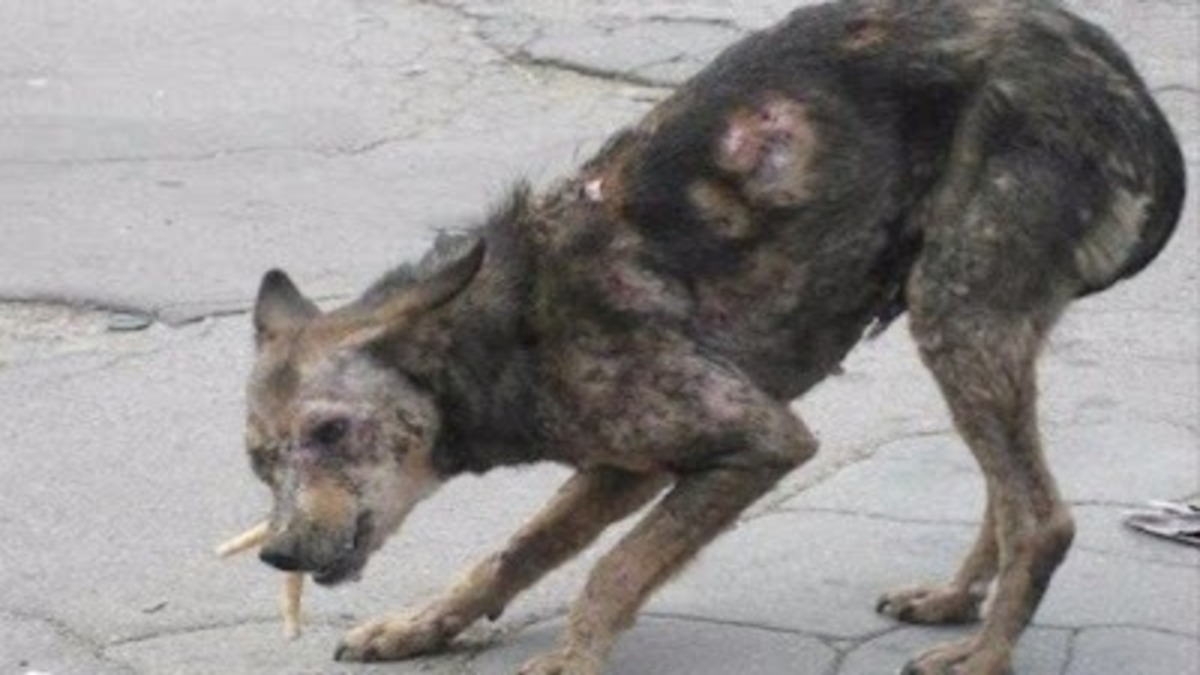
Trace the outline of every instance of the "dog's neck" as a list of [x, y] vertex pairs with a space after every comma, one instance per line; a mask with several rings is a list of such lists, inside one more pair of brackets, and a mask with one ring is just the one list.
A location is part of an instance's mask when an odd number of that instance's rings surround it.
[[[535, 347], [526, 321], [529, 302], [522, 271], [511, 269], [484, 272], [498, 277], [481, 279], [481, 291], [453, 313], [443, 331], [447, 346], [439, 371], [429, 382], [442, 416], [442, 425], [434, 455], [435, 467], [445, 476], [464, 472], [481, 473], [497, 466], [527, 463], [543, 457], [537, 413]], [[498, 266], [512, 265], [514, 261], [495, 259]]]
[[405, 373], [433, 395], [443, 419], [434, 452], [434, 465], [444, 479], [460, 473], [481, 473], [498, 466], [526, 463], [545, 458], [537, 413], [535, 349], [527, 323], [531, 303], [530, 290], [532, 275], [531, 252], [514, 218], [518, 206], [511, 206], [475, 233], [486, 240], [488, 254], [478, 275], [457, 299], [419, 319], [414, 325], [378, 345], [376, 356]]

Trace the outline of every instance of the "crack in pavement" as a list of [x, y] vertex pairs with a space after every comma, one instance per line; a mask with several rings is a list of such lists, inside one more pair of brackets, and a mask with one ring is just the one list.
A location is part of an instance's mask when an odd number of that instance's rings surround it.
[[873, 440], [862, 445], [844, 450], [844, 456], [831, 465], [821, 467], [810, 475], [804, 476], [792, 485], [781, 485], [774, 491], [765, 496], [760, 502], [738, 520], [739, 523], [748, 523], [787, 508], [785, 503], [807, 491], [831, 480], [846, 470], [874, 458], [882, 449], [891, 444], [910, 440], [943, 436], [953, 433], [951, 429], [938, 427], [911, 431]]
[[64, 296], [48, 294], [44, 295], [32, 294], [24, 296], [0, 296], [0, 304], [39, 306], [51, 308], [59, 308], [108, 314], [140, 314], [149, 315], [150, 313], [141, 308], [129, 304], [117, 303], [111, 303], [99, 300], [92, 300], [84, 297], [74, 298]]
[[[562, 617], [567, 613], [566, 605], [549, 611], [529, 614], [517, 620], [500, 624], [483, 625], [482, 621], [477, 623], [453, 643], [450, 651], [432, 656], [441, 656], [454, 659], [461, 673], [470, 673], [469, 665], [486, 651], [500, 645], [513, 636], [535, 625], [552, 621]], [[260, 626], [278, 624], [279, 616], [257, 614], [228, 619], [196, 623], [165, 628], [119, 638], [104, 645], [101, 649], [112, 650], [162, 639], [167, 639], [207, 632], [233, 629], [245, 626]], [[348, 629], [359, 623], [359, 619], [337, 618], [310, 618], [305, 619], [305, 627], [338, 630]]]
[[74, 628], [67, 622], [51, 615], [7, 608], [0, 608], [0, 619], [5, 617], [19, 621], [34, 622], [47, 626], [53, 631], [56, 636], [70, 644], [80, 648], [96, 660], [108, 666], [112, 666], [119, 670], [133, 674], [139, 673], [132, 666], [106, 654], [106, 646], [100, 641]]
[[111, 165], [134, 164], [180, 164], [201, 163], [242, 156], [268, 154], [303, 154], [320, 156], [326, 159], [337, 159], [367, 155], [383, 147], [419, 137], [421, 132], [415, 130], [402, 133], [385, 135], [371, 140], [349, 145], [309, 146], [278, 145], [225, 148], [191, 154], [133, 155], [68, 159], [0, 159], [0, 167], [43, 166], [77, 168]]
[[[508, 61], [510, 56], [508, 51], [496, 44], [480, 31], [480, 24], [493, 18], [487, 15], [472, 11], [466, 7], [451, 0], [410, 0], [411, 4], [416, 6], [430, 8], [447, 13], [470, 25], [470, 34], [482, 47], [496, 55], [502, 61]], [[526, 43], [536, 40], [540, 31], [540, 26]], [[521, 15], [527, 19], [533, 20], [526, 15]]]
[[[632, 72], [607, 69], [567, 59], [535, 55], [529, 50], [530, 45], [543, 37], [543, 30], [534, 18], [527, 15], [522, 16], [535, 25], [532, 35], [514, 48], [505, 47], [483, 32], [480, 27], [482, 23], [495, 18], [471, 10], [461, 4], [448, 0], [412, 0], [416, 5], [435, 8], [448, 12], [472, 25], [471, 33], [483, 46], [496, 55], [504, 62], [517, 69], [540, 68], [573, 75], [610, 85], [633, 86], [654, 89], [674, 89], [677, 83], [643, 76]], [[698, 23], [710, 23], [699, 19]], [[661, 61], [666, 64], [670, 59]]]
[[[103, 645], [105, 651], [160, 639], [165, 639], [212, 631], [232, 629], [244, 626], [260, 626], [280, 623], [279, 615], [253, 615], [235, 618], [168, 627], [115, 639]], [[314, 627], [336, 629], [349, 628], [354, 622], [337, 619], [306, 617], [304, 623], [305, 627]]]
[[[886, 514], [827, 507], [797, 506], [793, 507], [783, 506], [766, 513], [758, 514], [755, 518], [742, 520], [747, 522], [766, 515], [794, 514], [799, 515], [808, 513], [833, 515], [900, 524], [927, 525], [972, 528], [979, 527], [980, 521], [971, 519], [929, 518], [902, 517]], [[1197, 569], [1196, 562], [1179, 562], [1127, 553], [1106, 548], [1079, 543], [1073, 545], [1073, 550], [1084, 552], [1104, 558], [1143, 563], [1149, 565], [1178, 569]], [[1144, 508], [1144, 504], [1114, 501], [1096, 500], [1067, 500], [1071, 507], [1087, 506], [1125, 509]]]
[[67, 167], [84, 167], [120, 164], [179, 163], [196, 163], [212, 161], [228, 157], [275, 152], [307, 152], [307, 149], [284, 146], [250, 146], [239, 148], [225, 148], [192, 154], [137, 155], [100, 157], [69, 159], [0, 159], [0, 166], [44, 166]]
[[[254, 298], [247, 298], [243, 300], [198, 300], [167, 303], [157, 307], [145, 307], [134, 310], [153, 317], [155, 321], [172, 328], [180, 328], [210, 319], [219, 320], [248, 315], [253, 310]], [[355, 293], [330, 293], [328, 294], [315, 294], [310, 298], [319, 305], [348, 303], [359, 295]], [[198, 307], [202, 309], [189, 310], [188, 307]]]
[[[557, 57], [535, 56], [525, 47], [521, 47], [505, 54], [505, 60], [515, 65], [525, 67], [537, 67], [558, 71], [615, 84], [656, 89], [672, 89], [677, 85], [665, 80], [660, 80], [630, 72], [609, 70]], [[668, 59], [646, 65], [658, 65], [672, 62]]]
[[[253, 309], [253, 299], [235, 300], [199, 300], [168, 303], [159, 306], [141, 305], [135, 303], [117, 302], [83, 296], [47, 295], [33, 294], [0, 297], [0, 304], [12, 304], [63, 308], [112, 315], [128, 314], [146, 317], [154, 323], [175, 329], [182, 328], [209, 320], [217, 320], [248, 315]], [[356, 296], [352, 293], [316, 294], [312, 299], [319, 304], [348, 302]], [[189, 311], [188, 307], [213, 308], [202, 311]]]
[[[904, 625], [896, 625], [854, 636], [840, 635], [751, 621], [728, 619], [661, 610], [646, 610], [638, 613], [638, 617], [668, 621], [725, 627], [812, 639], [833, 652], [835, 656], [835, 667], [829, 672], [836, 673], [843, 658], [848, 653], [867, 643], [908, 627]], [[470, 668], [487, 650], [500, 646], [509, 639], [534, 626], [551, 622], [564, 618], [570, 610], [565, 605], [553, 610], [529, 615], [516, 622], [493, 629], [491, 633], [468, 642], [464, 647], [471, 652], [465, 664]]]
[[[59, 386], [89, 375], [109, 370], [120, 365], [160, 355], [186, 344], [193, 344], [210, 336], [216, 323], [204, 321], [200, 326], [186, 332], [176, 330], [145, 337], [132, 337], [142, 335], [152, 328], [153, 323], [135, 331], [115, 331], [110, 328], [98, 332], [60, 333], [51, 338], [35, 335], [16, 339], [17, 344], [40, 344], [47, 341], [59, 340], [68, 345], [79, 344], [80, 348], [47, 353], [20, 354], [14, 360], [0, 363], [8, 372], [30, 372], [46, 366], [61, 366], [63, 370], [47, 374], [38, 384]], [[114, 313], [90, 306], [70, 303], [12, 303], [34, 305], [40, 307], [57, 307], [103, 315]], [[84, 323], [88, 319], [73, 319]]]
[[[1131, 409], [1122, 411], [1123, 415], [1122, 422], [1150, 425], [1160, 425], [1182, 431], [1195, 436], [1200, 436], [1200, 421], [1192, 422], [1180, 419], [1172, 419], [1163, 415], [1157, 416], [1146, 415]], [[1111, 416], [1103, 421], [1095, 419], [1092, 413], [1076, 404], [1070, 416], [1065, 416], [1058, 422], [1046, 420], [1041, 422], [1042, 429], [1085, 429], [1112, 422]]]
[[965, 519], [937, 518], [919, 518], [894, 516], [885, 514], [827, 507], [809, 507], [801, 506], [791, 507], [783, 506], [771, 514], [800, 514], [809, 513], [835, 515], [902, 524], [951, 526], [956, 527], [969, 527], [974, 528], [980, 525], [979, 520]]
[[752, 32], [752, 28], [734, 19], [718, 17], [676, 16], [665, 14], [652, 14], [637, 18], [639, 22], [663, 24], [698, 25], [713, 26], [723, 28], [742, 33]]
[[1156, 95], [1168, 93], [1184, 93], [1196, 96], [1200, 96], [1200, 87], [1186, 84], [1169, 84], [1150, 89], [1151, 93]]
[[862, 639], [843, 639], [836, 642], [849, 643], [848, 647], [836, 644], [829, 645], [837, 652], [830, 671], [831, 675], [841, 673], [851, 655], [856, 651], [873, 641], [913, 627], [910, 625], [899, 624], [877, 631]]
[[1062, 667], [1059, 672], [1059, 675], [1067, 675], [1076, 656], [1076, 652], [1078, 639], [1083, 629], [1075, 629], [1068, 632], [1064, 649], [1064, 659]]
[[1193, 570], [1200, 571], [1200, 567], [1194, 562], [1178, 562], [1125, 553], [1083, 544], [1077, 544], [1072, 547], [1073, 551], [1089, 553], [1098, 557], [1139, 563], [1145, 565], [1169, 568], [1181, 570]]
[[[412, 139], [420, 135], [420, 131], [415, 130], [403, 133], [390, 134], [357, 143], [316, 146], [291, 145], [287, 144], [220, 148], [192, 153], [175, 153], [140, 155], [117, 155], [86, 158], [16, 159], [0, 159], [0, 167], [11, 166], [42, 166], [79, 168], [110, 165], [139, 164], [202, 163], [232, 157], [275, 153], [284, 154], [292, 153], [309, 154], [331, 159], [366, 155], [388, 145]], [[356, 25], [351, 36], [335, 47], [336, 52], [342, 55], [352, 68], [365, 66], [365, 61], [354, 52], [353, 47], [373, 31], [387, 29], [390, 25], [387, 19], [359, 2], [354, 2], [354, 9], [360, 18], [366, 18], [371, 25]]]
[[569, 610], [567, 605], [561, 605], [553, 609], [527, 614], [517, 620], [503, 624], [491, 622], [484, 626], [482, 620], [478, 621], [462, 635], [452, 641], [452, 649], [459, 649], [463, 652], [461, 660], [457, 661], [455, 675], [472, 675], [477, 672], [474, 667], [477, 660], [491, 649], [501, 646], [515, 636], [533, 626], [563, 618]]
[[[776, 634], [799, 636], [814, 639], [836, 652], [851, 651], [861, 645], [907, 627], [902, 625], [892, 626], [863, 634], [848, 636], [750, 621], [701, 616], [678, 612], [653, 610], [640, 612], [638, 616], [653, 618], [754, 630]], [[839, 647], [834, 643], [848, 643], [853, 643], [850, 647]]]
[[354, 48], [369, 34], [375, 31], [388, 29], [391, 25], [389, 21], [360, 1], [352, 0], [350, 4], [352, 8], [358, 15], [352, 35], [346, 40], [338, 45], [337, 49], [351, 65], [352, 68], [366, 68], [366, 61], [354, 52]]
[[1115, 500], [1087, 498], [1083, 499], [1075, 499], [1067, 500], [1068, 505], [1072, 507], [1099, 507], [1110, 508], [1131, 509], [1146, 508], [1147, 504], [1120, 500]]
[[1030, 624], [1031, 627], [1081, 633], [1092, 630], [1133, 630], [1147, 632], [1165, 636], [1183, 638], [1190, 640], [1197, 640], [1197, 634], [1165, 628], [1141, 624], [1120, 622], [1112, 623], [1085, 623], [1075, 626], [1035, 622]]
[[[461, 94], [475, 83], [479, 76], [474, 68], [459, 59], [449, 58], [455, 69], [466, 80], [461, 84], [445, 84], [445, 90], [438, 94], [449, 107], [434, 114], [414, 112], [414, 106], [428, 97], [405, 96], [393, 107], [389, 108], [388, 119], [406, 120], [412, 130], [383, 137], [357, 145], [351, 155], [362, 155], [392, 144], [416, 139], [447, 123], [462, 111], [463, 105], [459, 100]], [[406, 77], [424, 74], [428, 69], [423, 63], [429, 59], [437, 47], [458, 41], [458, 34], [450, 35], [448, 40], [431, 39], [426, 41], [404, 66], [388, 63], [373, 63], [355, 51], [356, 46], [373, 33], [383, 33], [393, 29], [393, 22], [371, 7], [363, 0], [351, 0], [351, 5], [359, 18], [353, 35], [337, 47], [346, 62], [346, 69], [352, 74], [373, 69], [385, 71]], [[443, 9], [423, 2], [414, 2], [411, 7]], [[393, 81], [387, 86], [401, 89]], [[485, 49], [491, 49], [476, 38]]]
[[[479, 655], [500, 644], [508, 637], [523, 630], [528, 626], [555, 618], [535, 615], [512, 625], [497, 627], [483, 627], [477, 624], [458, 640], [453, 641], [447, 651], [428, 655], [448, 661], [454, 675], [469, 675], [473, 672], [469, 666]], [[104, 650], [113, 650], [163, 639], [169, 639], [215, 631], [229, 630], [247, 626], [263, 626], [279, 624], [279, 617], [274, 615], [254, 615], [228, 619], [197, 623], [154, 630], [117, 639], [105, 645]], [[359, 619], [309, 617], [304, 620], [306, 629], [319, 628], [341, 631], [349, 629], [360, 623]]]
[[1058, 675], [1066, 675], [1071, 671], [1071, 667], [1078, 656], [1078, 643], [1086, 632], [1094, 630], [1120, 630], [1143, 631], [1171, 637], [1178, 637], [1193, 641], [1197, 639], [1197, 635], [1134, 625], [1119, 624], [1121, 625], [1103, 625], [1067, 628], [1068, 634], [1065, 647], [1064, 664]]

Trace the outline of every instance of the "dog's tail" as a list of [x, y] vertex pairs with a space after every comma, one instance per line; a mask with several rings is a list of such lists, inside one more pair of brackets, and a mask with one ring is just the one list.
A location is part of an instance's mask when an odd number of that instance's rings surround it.
[[1109, 208], [1075, 246], [1074, 253], [1084, 284], [1078, 295], [1083, 296], [1098, 292], [1138, 273], [1160, 254], [1176, 228], [1180, 219], [1186, 192], [1186, 163], [1175, 133], [1165, 115], [1128, 58], [1105, 31], [1078, 20], [1075, 34], [1084, 46], [1109, 64], [1117, 78], [1128, 80], [1133, 99], [1120, 100], [1103, 112], [1109, 129], [1120, 129], [1120, 142], [1108, 148], [1110, 155], [1100, 166], [1112, 191]]
[[[1186, 164], [1182, 152], [1169, 124], [1156, 104], [1150, 103], [1147, 111], [1158, 118], [1149, 126], [1145, 149], [1154, 157], [1155, 177], [1147, 194], [1138, 196], [1125, 191], [1119, 192], [1113, 199], [1109, 214], [1077, 245], [1075, 252], [1085, 283], [1078, 296], [1083, 297], [1103, 290], [1122, 280], [1133, 276], [1142, 270], [1161, 253], [1175, 230], [1180, 219], [1186, 194]], [[1139, 214], [1140, 225], [1130, 233], [1131, 222]], [[1124, 247], [1119, 240], [1129, 238], [1132, 234], [1136, 239]], [[1111, 254], [1114, 248], [1124, 250], [1124, 255], [1117, 257]]]

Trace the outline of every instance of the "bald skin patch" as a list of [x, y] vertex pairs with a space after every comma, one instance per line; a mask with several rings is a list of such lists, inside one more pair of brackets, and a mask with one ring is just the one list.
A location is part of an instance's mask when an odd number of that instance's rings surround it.
[[738, 110], [731, 115], [717, 146], [716, 164], [719, 168], [741, 178], [744, 195], [754, 204], [769, 207], [797, 206], [811, 198], [811, 171], [817, 145], [817, 139], [806, 107], [802, 102], [775, 94], [757, 107]]

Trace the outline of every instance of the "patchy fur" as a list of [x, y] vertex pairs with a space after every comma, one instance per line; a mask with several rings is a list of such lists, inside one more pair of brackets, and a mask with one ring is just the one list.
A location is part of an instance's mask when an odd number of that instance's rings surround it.
[[390, 273], [354, 304], [323, 314], [278, 271], [265, 277], [254, 315], [259, 359], [251, 378], [247, 437], [254, 470], [274, 491], [276, 504], [263, 560], [332, 583], [352, 577], [416, 502], [454, 475], [537, 461], [556, 461], [578, 470], [559, 495], [497, 554], [482, 562], [445, 595], [414, 615], [371, 622], [348, 634], [337, 652], [342, 660], [387, 660], [438, 650], [480, 617], [496, 617], [515, 595], [665, 489], [665, 495], [596, 567], [573, 607], [560, 648], [527, 664], [526, 675], [596, 673], [645, 600], [751, 504], [815, 451], [817, 443], [787, 405], [833, 371], [872, 323], [878, 330], [906, 310], [922, 359], [941, 387], [958, 429], [988, 479], [988, 503], [981, 532], [957, 575], [948, 583], [905, 588], [882, 597], [878, 610], [903, 621], [934, 623], [975, 620], [989, 584], [996, 590], [979, 634], [919, 655], [905, 671], [912, 674], [998, 675], [1009, 670], [1014, 647], [1071, 543], [1073, 524], [1044, 459], [1036, 418], [1036, 359], [1045, 338], [1070, 301], [1135, 274], [1159, 253], [1177, 223], [1185, 186], [1182, 159], [1172, 132], [1127, 58], [1105, 33], [1047, 0], [849, 0], [805, 9], [731, 47], [635, 126], [620, 133], [574, 175], [536, 197], [523, 187], [485, 225], [461, 236], [440, 238], [426, 262]]

